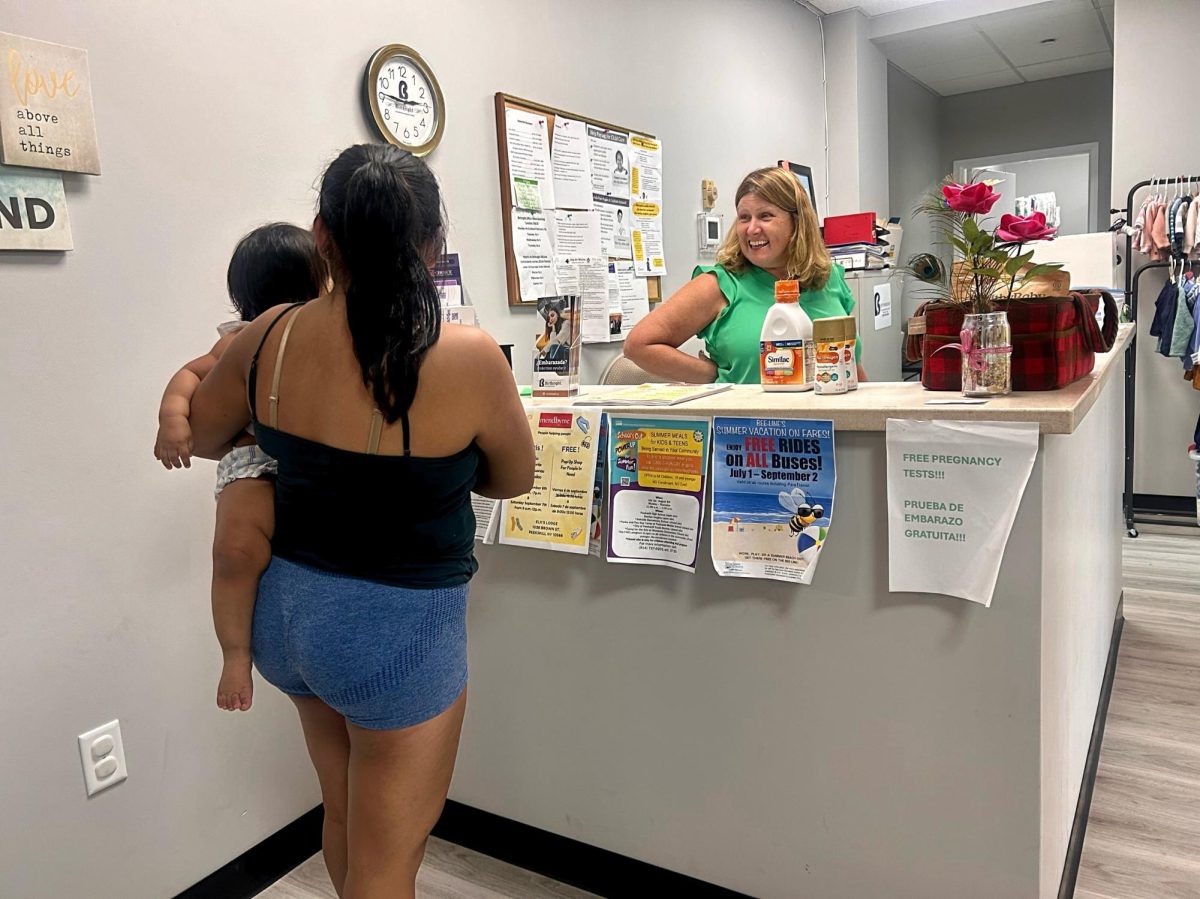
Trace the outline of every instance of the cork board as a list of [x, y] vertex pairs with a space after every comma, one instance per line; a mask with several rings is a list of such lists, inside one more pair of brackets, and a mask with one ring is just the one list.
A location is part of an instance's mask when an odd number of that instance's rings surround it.
[[[506, 121], [506, 110], [513, 109], [545, 116], [552, 150], [555, 117], [562, 116], [602, 128], [655, 137], [651, 132], [619, 125], [498, 92], [495, 95], [495, 109], [505, 260], [507, 293], [509, 306], [535, 308], [536, 301], [522, 302], [516, 258], [513, 246], [512, 213], [513, 206], [512, 181], [510, 176]], [[656, 302], [662, 299], [661, 277], [645, 278], [650, 302]]]

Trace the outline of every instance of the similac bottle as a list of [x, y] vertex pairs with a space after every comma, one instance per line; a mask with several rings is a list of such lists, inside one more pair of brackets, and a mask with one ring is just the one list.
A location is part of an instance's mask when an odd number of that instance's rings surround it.
[[857, 342], [856, 327], [856, 320], [854, 316], [846, 316], [842, 318], [843, 326], [844, 347], [842, 351], [847, 389], [851, 391], [857, 390], [859, 385], [857, 363], [855, 350]]
[[813, 324], [813, 342], [815, 346], [815, 392], [820, 395], [843, 394], [847, 392], [848, 387], [845, 376], [845, 364], [843, 360], [843, 349], [845, 342], [845, 330], [841, 317], [819, 318]]
[[766, 315], [760, 338], [760, 380], [764, 391], [804, 391], [814, 389], [813, 322], [799, 305], [800, 283], [794, 280], [780, 280], [775, 283], [775, 303]]

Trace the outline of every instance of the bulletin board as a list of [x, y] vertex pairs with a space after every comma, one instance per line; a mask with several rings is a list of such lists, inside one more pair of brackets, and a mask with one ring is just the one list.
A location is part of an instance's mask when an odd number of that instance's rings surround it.
[[[501, 200], [508, 300], [510, 307], [535, 307], [535, 299], [522, 300], [517, 254], [514, 245], [513, 211], [515, 206], [508, 137], [508, 110], [518, 110], [547, 118], [548, 143], [552, 154], [556, 120], [561, 117], [611, 131], [657, 139], [649, 132], [622, 126], [497, 92], [495, 96], [495, 106]], [[661, 300], [661, 276], [644, 277], [649, 301], [654, 302]]]

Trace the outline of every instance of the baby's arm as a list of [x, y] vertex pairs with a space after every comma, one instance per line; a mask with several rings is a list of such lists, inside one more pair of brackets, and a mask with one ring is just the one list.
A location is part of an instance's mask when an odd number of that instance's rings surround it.
[[164, 392], [158, 415], [159, 425], [155, 444], [154, 455], [167, 469], [189, 467], [193, 443], [189, 417], [192, 397], [201, 382], [211, 371], [228, 345], [237, 334], [229, 334], [221, 337], [208, 353], [185, 364], [171, 379]]

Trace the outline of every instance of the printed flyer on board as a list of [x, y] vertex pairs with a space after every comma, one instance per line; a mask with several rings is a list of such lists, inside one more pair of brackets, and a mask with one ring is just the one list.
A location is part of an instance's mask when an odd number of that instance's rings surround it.
[[772, 579], [810, 585], [832, 521], [836, 480], [833, 427], [829, 420], [758, 419], [717, 417], [713, 425], [714, 461], [713, 465], [711, 550], [715, 569], [720, 576]]
[[695, 572], [704, 503], [707, 455], [711, 424], [710, 420], [661, 417], [650, 418], [611, 415], [609, 419], [609, 492], [607, 532], [607, 561], [617, 563], [662, 565], [690, 572]]
[[585, 554], [589, 548], [593, 489], [601, 415], [599, 410], [555, 409], [536, 407], [526, 411], [534, 441], [536, 458], [534, 486], [529, 493], [503, 502], [499, 543]]

